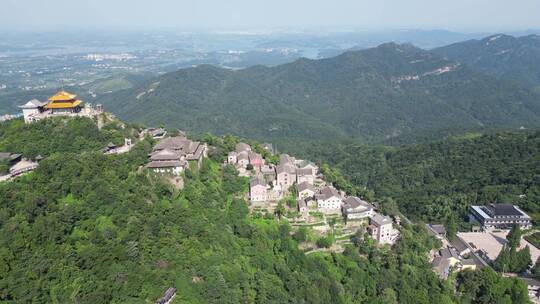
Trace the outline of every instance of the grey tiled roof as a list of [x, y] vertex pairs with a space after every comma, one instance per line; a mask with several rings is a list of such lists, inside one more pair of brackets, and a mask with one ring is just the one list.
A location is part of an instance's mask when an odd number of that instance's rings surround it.
[[254, 187], [260, 185], [265, 186], [266, 188], [266, 183], [264, 179], [260, 177], [256, 176], [258, 177], [253, 177], [250, 181], [250, 187]]
[[392, 222], [392, 220], [390, 217], [382, 215], [378, 213], [375, 213], [373, 217], [372, 216], [371, 221], [379, 226], [380, 226], [393, 223]]
[[332, 197], [340, 197], [340, 196], [338, 192], [335, 188], [327, 186], [320, 190], [320, 192], [317, 196], [317, 200], [318, 199], [326, 200]]
[[314, 192], [316, 191], [316, 190], [313, 185], [312, 185], [307, 182], [302, 182], [296, 186], [298, 192], [301, 192], [305, 190], [310, 190]]
[[367, 202], [360, 199], [360, 198], [353, 196], [349, 197], [347, 197], [344, 201], [345, 207], [348, 208], [356, 208], [360, 206], [363, 206], [367, 208], [373, 208], [373, 206]]
[[146, 165], [149, 168], [164, 168], [179, 167], [186, 166], [185, 161], [152, 161]]

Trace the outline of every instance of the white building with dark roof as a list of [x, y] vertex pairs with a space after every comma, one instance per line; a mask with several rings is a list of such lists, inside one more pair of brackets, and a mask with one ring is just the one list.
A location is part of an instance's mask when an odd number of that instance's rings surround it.
[[484, 230], [503, 229], [510, 229], [513, 224], [517, 224], [523, 229], [527, 229], [531, 227], [531, 217], [528, 215], [517, 206], [509, 204], [490, 204], [486, 206], [471, 206], [469, 219], [473, 222], [477, 222], [481, 224]]
[[315, 174], [313, 174], [313, 170], [310, 168], [299, 168], [297, 169], [296, 170], [296, 182], [299, 184], [305, 182], [309, 183], [310, 184], [314, 184], [315, 178]]
[[285, 164], [281, 164], [276, 167], [276, 181], [283, 191], [287, 191], [294, 183], [296, 179], [295, 169], [293, 165], [286, 163]]
[[30, 123], [39, 120], [39, 116], [43, 111], [44, 113], [44, 108], [47, 104], [47, 102], [40, 102], [40, 101], [36, 99], [32, 99], [25, 104], [18, 107], [22, 110], [25, 123]]
[[370, 224], [368, 227], [368, 231], [371, 237], [376, 240], [378, 244], [393, 244], [396, 239], [396, 233], [393, 228], [393, 223], [391, 218], [387, 216], [382, 215], [376, 212], [370, 219]]
[[199, 142], [189, 140], [182, 136], [164, 138], [154, 147], [153, 151], [150, 155], [150, 161], [146, 167], [157, 173], [168, 173], [178, 175], [190, 167], [190, 163], [199, 168], [201, 167], [203, 159], [207, 156], [207, 145]]
[[253, 177], [250, 181], [250, 201], [253, 202], [264, 202], [268, 200], [267, 187], [267, 185], [263, 177], [257, 176], [258, 177]]
[[327, 186], [320, 190], [321, 191], [317, 194], [315, 196], [317, 203], [318, 211], [329, 214], [332, 213], [340, 213], [341, 209], [342, 202], [342, 198], [338, 191], [334, 187]]
[[374, 207], [367, 202], [357, 197], [348, 197], [343, 201], [342, 212], [345, 217], [349, 220], [362, 219], [368, 218], [374, 215]]
[[312, 197], [316, 194], [316, 190], [314, 186], [307, 182], [303, 182], [296, 185], [297, 194], [297, 198], [300, 199], [305, 199], [311, 197]]

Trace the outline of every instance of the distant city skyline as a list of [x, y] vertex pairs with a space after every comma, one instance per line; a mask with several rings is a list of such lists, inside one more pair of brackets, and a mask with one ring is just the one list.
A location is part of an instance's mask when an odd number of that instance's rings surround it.
[[260, 29], [283, 28], [352, 28], [370, 30], [379, 30], [405, 28], [430, 29], [446, 29], [456, 31], [500, 31], [534, 29], [540, 29], [540, 1], [536, 0], [473, 0], [436, 1], [430, 0], [382, 0], [378, 1], [348, 0], [323, 1], [317, 0], [297, 0], [293, 1], [279, 0], [268, 1], [256, 0], [230, 0], [226, 1], [210, 0], [189, 1], [185, 0], [45, 0], [4, 0], [0, 12], [0, 30], [13, 29], [35, 31], [46, 30], [98, 28], [103, 29], [130, 29], [145, 28], [149, 29], [172, 28], [201, 29]]

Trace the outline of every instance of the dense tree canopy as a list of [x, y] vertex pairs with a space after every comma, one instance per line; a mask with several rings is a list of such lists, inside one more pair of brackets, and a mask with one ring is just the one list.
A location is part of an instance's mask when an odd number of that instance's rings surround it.
[[372, 191], [378, 200], [389, 198], [396, 202], [402, 212], [414, 219], [433, 220], [445, 223], [449, 215], [453, 214], [457, 220], [463, 220], [471, 204], [504, 203], [512, 203], [521, 206], [535, 218], [540, 211], [540, 142], [540, 132], [524, 132], [498, 133], [490, 135], [471, 134], [430, 143], [404, 146], [395, 148], [387, 147], [371, 147], [355, 144], [333, 144], [302, 147], [298, 151], [306, 157], [329, 163], [334, 167], [332, 177], [339, 171], [356, 188], [366, 193]]
[[[15, 137], [14, 132], [26, 134], [32, 141], [3, 144], [13, 150], [47, 155], [37, 170], [10, 182], [0, 184], [0, 301], [19, 303], [147, 303], [156, 301], [170, 285], [179, 289], [175, 303], [453, 303], [466, 299], [485, 304], [484, 292], [492, 293], [491, 299], [501, 294], [501, 300], [511, 299], [515, 303], [527, 303], [522, 293], [525, 285], [493, 275], [473, 272], [460, 277], [460, 286], [473, 286], [462, 294], [455, 293], [452, 283], [439, 280], [427, 261], [427, 252], [438, 245], [422, 225], [402, 226], [402, 239], [391, 249], [374, 247], [372, 243], [360, 241], [354, 246], [348, 246], [343, 254], [317, 253], [306, 255], [297, 248], [305, 232], [294, 232], [286, 222], [273, 219], [257, 219], [250, 216], [244, 197], [247, 181], [238, 177], [231, 167], [222, 168], [219, 162], [208, 158], [200, 170], [186, 172], [184, 189], [179, 190], [160, 178], [140, 170], [151, 148], [151, 142], [142, 141], [129, 153], [116, 156], [106, 156], [95, 150], [109, 140], [109, 132], [122, 132], [113, 127], [109, 130], [95, 130], [87, 120], [74, 120], [51, 127], [48, 122], [27, 126], [14, 122], [1, 126], [2, 139]], [[79, 145], [67, 140], [62, 132], [41, 132], [49, 129], [63, 128], [65, 133], [92, 132]], [[47, 140], [65, 144], [47, 146]], [[229, 143], [225, 140], [218, 143], [222, 148]], [[213, 158], [220, 159], [224, 156], [214, 154]]]

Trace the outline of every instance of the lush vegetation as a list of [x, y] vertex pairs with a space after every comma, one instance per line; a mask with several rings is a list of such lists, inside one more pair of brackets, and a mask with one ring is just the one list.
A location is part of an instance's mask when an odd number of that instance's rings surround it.
[[203, 65], [163, 75], [138, 86], [102, 97], [106, 107], [125, 119], [152, 125], [163, 124], [196, 133], [211, 132], [217, 134], [229, 133], [265, 141], [312, 142], [353, 138], [357, 140], [393, 143], [437, 137], [442, 134], [451, 134], [459, 130], [530, 127], [539, 126], [540, 108], [538, 95], [513, 83], [495, 79], [410, 45], [400, 45], [389, 43], [375, 48], [347, 53], [330, 59], [316, 60], [301, 59], [293, 63], [271, 68], [259, 66], [237, 71]]
[[508, 243], [502, 250], [494, 262], [494, 267], [497, 271], [519, 273], [523, 272], [529, 268], [532, 264], [530, 249], [528, 246], [518, 251], [522, 234], [518, 225], [514, 225], [510, 231], [507, 236]]
[[448, 221], [448, 216], [453, 215], [458, 222], [467, 215], [468, 206], [472, 204], [484, 204], [497, 202], [518, 204], [537, 219], [540, 208], [540, 141], [540, 132], [499, 133], [491, 135], [469, 135], [426, 144], [411, 145], [394, 148], [384, 147], [370, 147], [356, 144], [338, 145], [323, 145], [303, 147], [305, 157], [331, 163], [333, 170], [343, 174], [341, 181], [348, 181], [360, 191], [391, 207], [396, 204], [403, 213], [416, 220], [430, 220], [444, 222]]
[[[122, 128], [106, 130], [93, 129], [87, 120], [74, 120], [67, 122], [45, 122], [29, 126], [19, 126], [17, 121], [1, 126], [2, 138], [13, 138], [22, 132], [34, 141], [21, 141], [8, 147], [14, 150], [47, 155], [36, 171], [0, 186], [0, 301], [19, 303], [146, 303], [154, 301], [170, 286], [178, 287], [177, 303], [450, 303], [469, 301], [476, 303], [526, 303], [526, 287], [514, 279], [503, 279], [488, 271], [463, 274], [459, 280], [460, 293], [455, 293], [451, 282], [441, 282], [431, 270], [426, 257], [427, 251], [439, 245], [425, 230], [423, 225], [402, 227], [402, 238], [392, 250], [375, 248], [370, 242], [360, 240], [348, 247], [343, 254], [305, 254], [298, 249], [298, 241], [305, 237], [302, 232], [293, 233], [287, 222], [274, 219], [256, 219], [249, 216], [246, 202], [242, 199], [246, 183], [244, 179], [238, 178], [230, 166], [222, 170], [217, 160], [224, 156], [212, 150], [212, 158], [205, 161], [202, 170], [186, 173], [184, 190], [177, 190], [167, 183], [138, 169], [146, 160], [152, 144], [147, 141], [139, 142], [131, 152], [120, 156], [107, 156], [95, 151], [109, 139], [109, 133], [122, 132]], [[73, 134], [89, 129], [93, 130], [82, 144], [48, 145], [38, 144], [39, 149], [32, 150], [33, 144], [48, 141], [63, 142], [66, 135], [60, 132], [41, 132], [49, 127], [49, 123], [58, 123], [57, 127]], [[219, 142], [222, 150], [231, 142], [225, 140]]]
[[119, 128], [120, 122], [114, 120], [108, 124], [100, 131], [95, 122], [89, 119], [78, 118], [76, 119], [63, 119], [59, 118], [43, 120], [37, 123], [29, 124], [25, 124], [22, 119], [5, 122], [0, 124], [0, 151], [4, 152], [19, 153], [28, 158], [34, 158], [39, 155], [43, 157], [56, 153], [79, 153], [83, 151], [97, 151], [103, 148], [110, 142], [117, 144], [123, 144], [125, 138], [134, 136], [134, 131], [131, 127]]
[[536, 68], [540, 58], [540, 36], [536, 35], [532, 35], [517, 37], [499, 34], [495, 35], [479, 40], [471, 40], [457, 43], [432, 50], [445, 57], [465, 64], [481, 72], [503, 79], [511, 80], [532, 88], [536, 87], [540, 87], [540, 70]]

